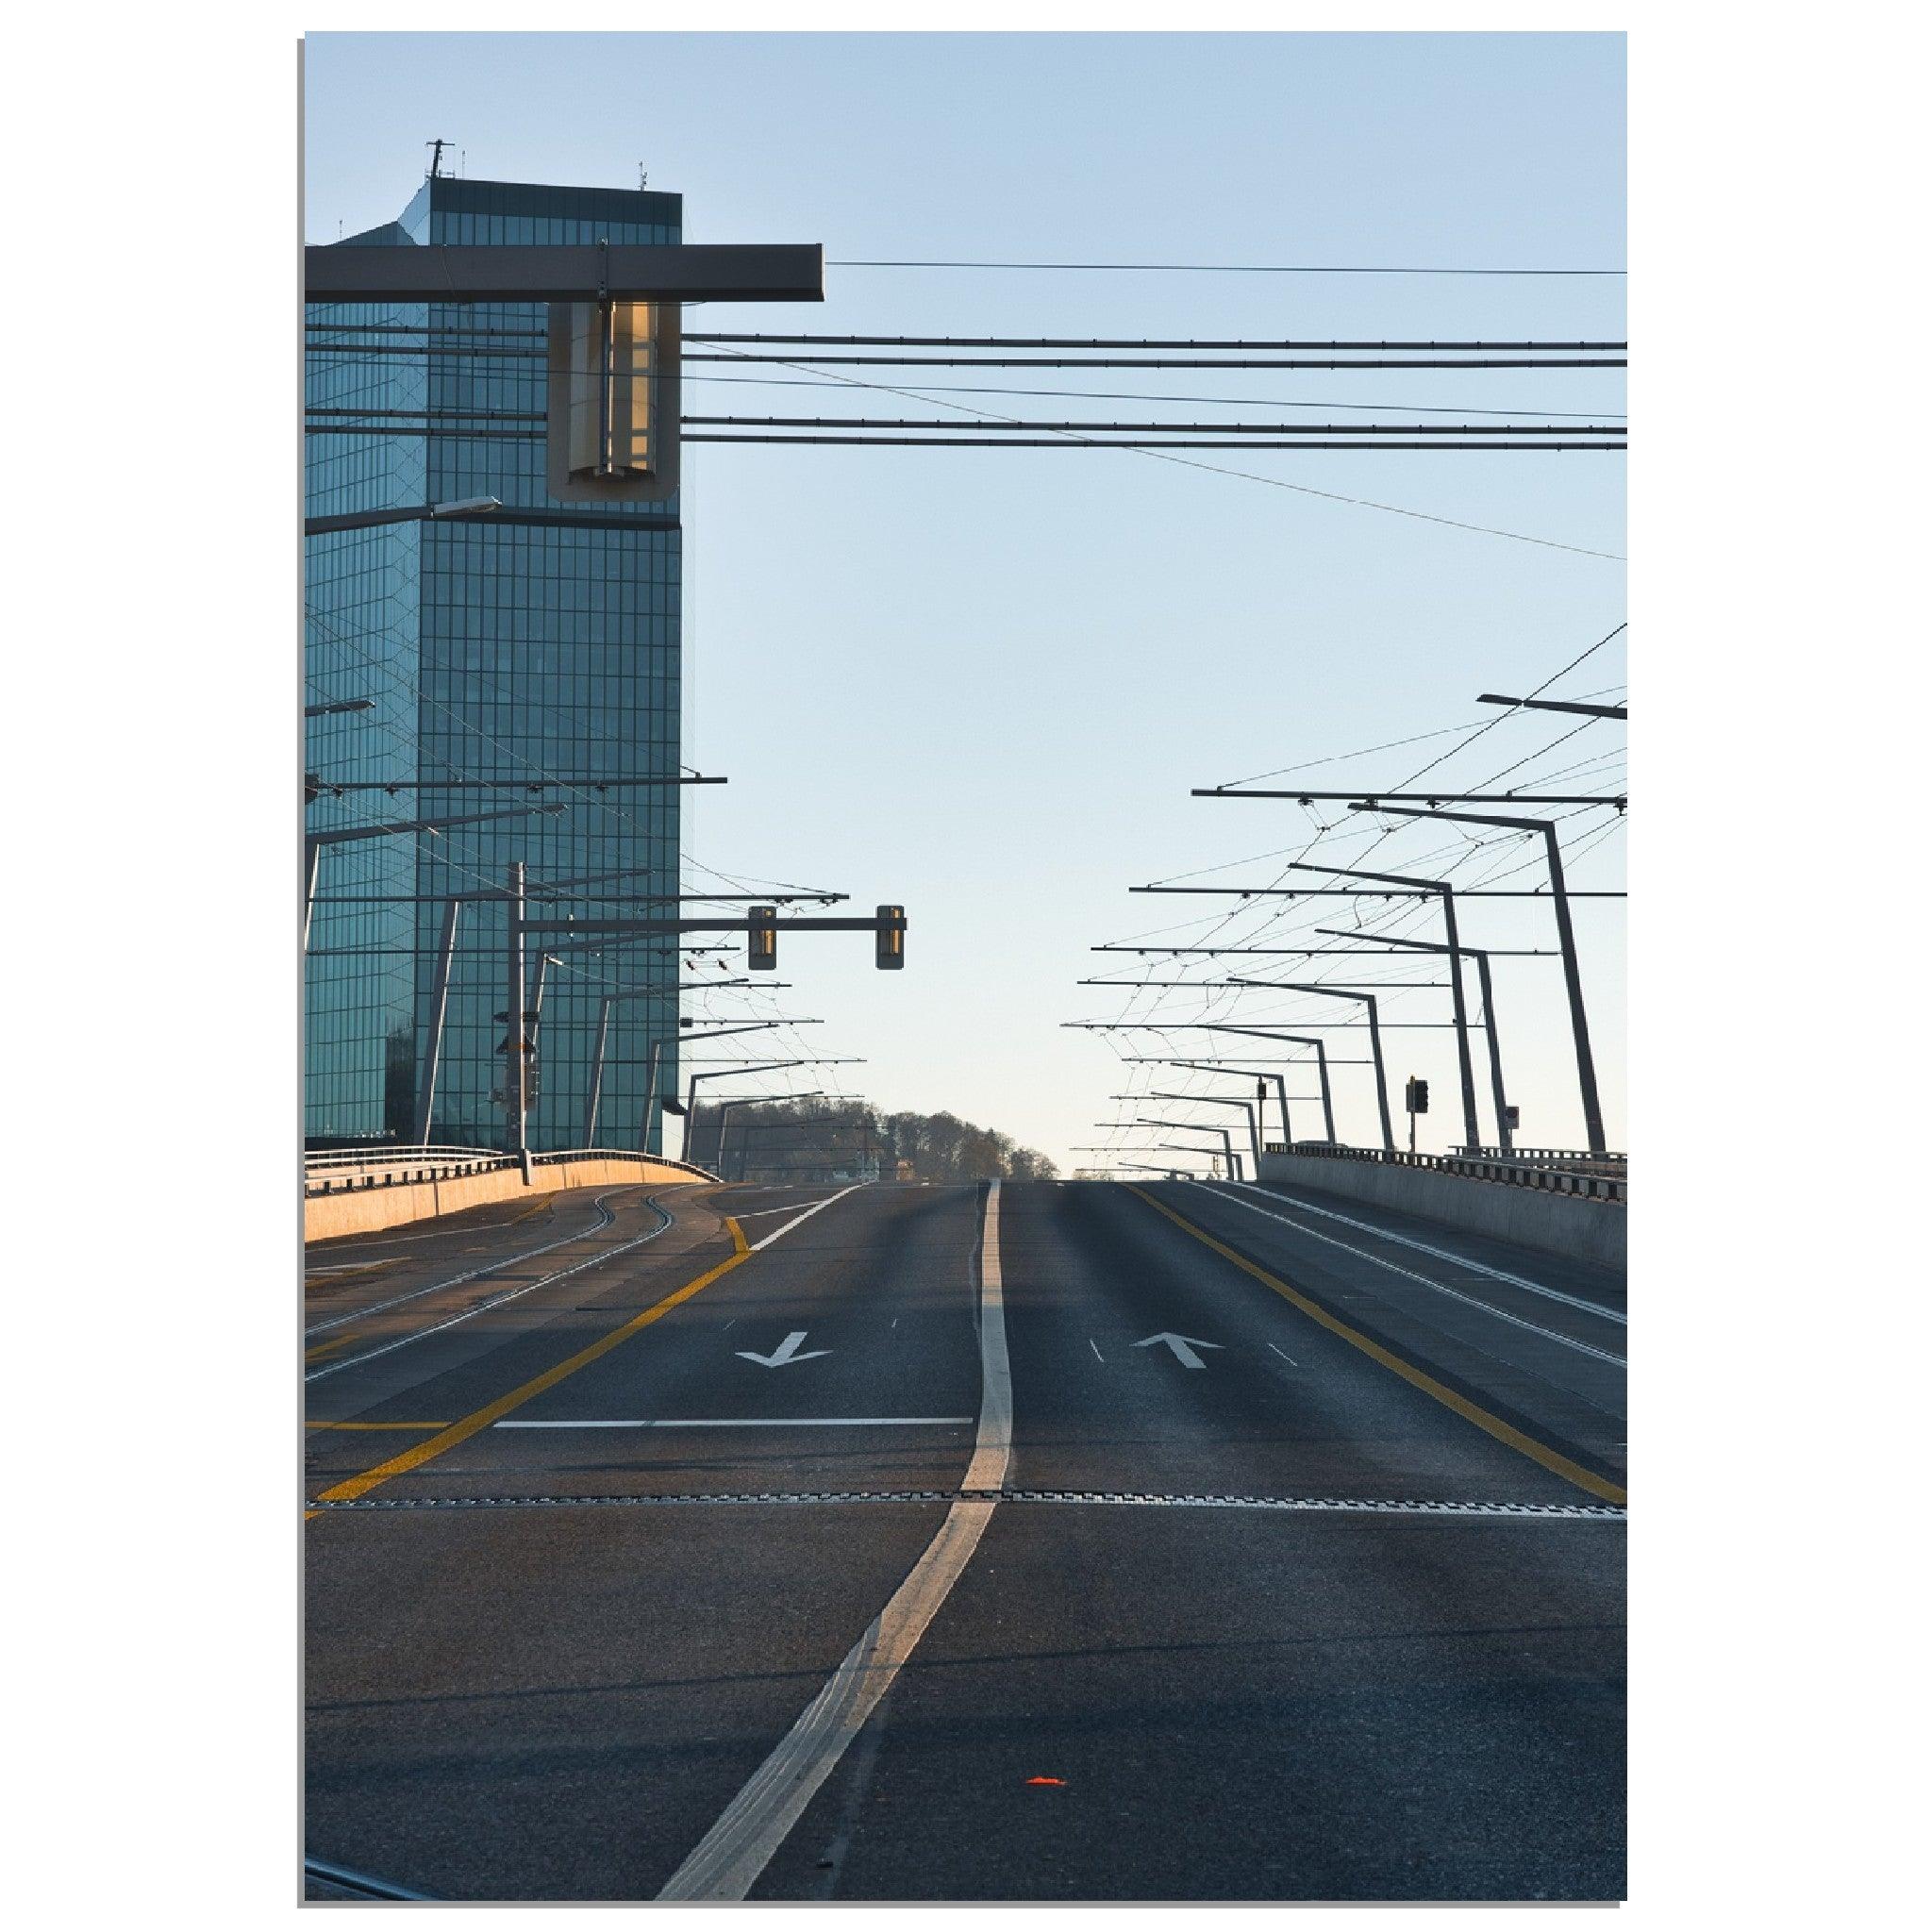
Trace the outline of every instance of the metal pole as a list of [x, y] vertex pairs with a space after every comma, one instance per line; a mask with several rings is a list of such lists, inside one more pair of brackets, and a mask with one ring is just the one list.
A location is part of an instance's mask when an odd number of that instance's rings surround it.
[[1324, 1115], [1325, 1139], [1330, 1145], [1336, 1142], [1330, 1077], [1325, 1054], [1325, 1044], [1318, 1038], [1313, 1041], [1316, 1050], [1320, 1088]]
[[[1457, 941], [1455, 950], [1475, 959], [1483, 999], [1483, 1028], [1486, 1039], [1493, 1103], [1496, 1114], [1500, 1145], [1506, 1153], [1513, 1148], [1513, 1134], [1507, 1124], [1507, 1106], [1497, 1031], [1491, 964], [1493, 950], [1461, 946]], [[1447, 943], [1414, 940], [1383, 934], [1385, 941], [1394, 947], [1442, 953], [1452, 950]], [[1329, 936], [1338, 936], [1338, 929], [1318, 929]]]
[[1379, 1032], [1378, 1003], [1374, 995], [1362, 996], [1367, 1008], [1377, 1090], [1378, 1103], [1385, 1151], [1395, 1152], [1384, 1059]]
[[546, 952], [537, 956], [531, 995], [529, 1002], [531, 1033], [530, 1043], [535, 1049], [543, 999], [547, 966], [550, 962], [550, 957]]
[[309, 942], [309, 934], [318, 878], [321, 845], [311, 837], [305, 837], [305, 904], [303, 926], [303, 946], [306, 953]]
[[1455, 1023], [1460, 1089], [1465, 1125], [1466, 1144], [1474, 1148], [1481, 1144], [1476, 1108], [1467, 1011], [1461, 966], [1461, 952], [1453, 889], [1443, 886], [1441, 897], [1449, 949], [1453, 1019]]
[[1471, 949], [1476, 962], [1483, 1003], [1484, 1020], [1492, 1091], [1492, 1102], [1496, 1115], [1500, 1149], [1507, 1154], [1513, 1150], [1513, 1131], [1510, 1125], [1502, 1068], [1489, 955], [1481, 949]]
[[643, 1109], [641, 1150], [648, 1155], [651, 1151], [651, 1136], [656, 1125], [659, 1099], [658, 1075], [662, 1045], [662, 1037], [654, 1039], [649, 1058], [647, 1087]]
[[[1375, 810], [1389, 816], [1499, 826], [1543, 834], [1572, 1022], [1585, 1125], [1591, 1152], [1600, 1154], [1607, 1151], [1594, 1066], [1590, 1041], [1574, 939], [1556, 824], [1541, 820], [1357, 804], [1349, 806], [1351, 811]], [[1578, 896], [1619, 897], [1620, 893], [1593, 892]]]
[[507, 1059], [504, 1090], [507, 1120], [508, 1152], [520, 1157], [526, 1157], [526, 1064], [524, 1012], [526, 991], [524, 929], [525, 867], [523, 861], [511, 861], [508, 873], [507, 1017]]
[[1607, 1141], [1580, 979], [1577, 956], [1557, 831], [1554, 824], [1544, 824], [1543, 831], [1569, 1002], [1589, 1150], [1599, 1155], [1607, 1152]]
[[413, 1139], [416, 1144], [426, 1147], [430, 1142], [431, 1125], [461, 900], [452, 897], [445, 909], [433, 984], [426, 1051], [420, 1078]]
[[585, 1149], [593, 1147], [601, 1097], [601, 1088], [613, 996], [606, 995], [602, 1002], [591, 1072], [584, 1137]]

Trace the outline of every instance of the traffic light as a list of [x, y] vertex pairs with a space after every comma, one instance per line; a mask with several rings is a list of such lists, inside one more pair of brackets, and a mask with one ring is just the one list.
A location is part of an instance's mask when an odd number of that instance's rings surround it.
[[776, 908], [773, 906], [755, 906], [749, 908], [746, 948], [746, 964], [751, 970], [767, 971], [776, 968]]
[[877, 908], [875, 965], [878, 970], [903, 970], [905, 962], [905, 910], [903, 906], [882, 905]]
[[1407, 1085], [1407, 1109], [1411, 1115], [1426, 1114], [1429, 1110], [1429, 1087], [1426, 1079], [1410, 1076]]

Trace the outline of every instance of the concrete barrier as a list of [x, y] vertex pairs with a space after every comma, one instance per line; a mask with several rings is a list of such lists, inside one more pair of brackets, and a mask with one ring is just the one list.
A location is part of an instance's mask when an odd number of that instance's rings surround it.
[[587, 1158], [533, 1163], [527, 1186], [521, 1171], [513, 1167], [390, 1186], [349, 1187], [331, 1193], [310, 1195], [304, 1202], [305, 1242], [377, 1231], [505, 1200], [526, 1200], [537, 1194], [601, 1186], [691, 1184], [715, 1178], [700, 1170], [646, 1157], [601, 1154]]
[[1624, 1272], [1626, 1265], [1627, 1209], [1622, 1205], [1420, 1169], [1325, 1157], [1265, 1153], [1260, 1161], [1260, 1178], [1410, 1214], [1458, 1230], [1484, 1235], [1566, 1258]]

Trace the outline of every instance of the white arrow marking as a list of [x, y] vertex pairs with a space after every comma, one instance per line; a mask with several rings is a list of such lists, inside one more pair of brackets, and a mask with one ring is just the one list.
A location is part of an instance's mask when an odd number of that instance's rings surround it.
[[769, 1357], [749, 1351], [736, 1351], [740, 1357], [769, 1368], [774, 1368], [829, 1354], [829, 1350], [808, 1351], [803, 1354], [798, 1353], [800, 1344], [806, 1340], [807, 1331], [793, 1331]]
[[1186, 1368], [1196, 1371], [1205, 1367], [1205, 1363], [1194, 1351], [1198, 1348], [1220, 1349], [1223, 1345], [1192, 1338], [1188, 1338], [1168, 1332], [1162, 1332], [1144, 1339], [1133, 1344], [1137, 1347], [1144, 1347], [1158, 1343], [1167, 1345], [1180, 1363]]

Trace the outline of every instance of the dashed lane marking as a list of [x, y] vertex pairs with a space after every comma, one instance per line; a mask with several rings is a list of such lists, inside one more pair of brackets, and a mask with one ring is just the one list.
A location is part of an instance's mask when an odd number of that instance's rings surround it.
[[1626, 1491], [1499, 1418], [1336, 1317], [1310, 1297], [1199, 1227], [1139, 1186], [1129, 1184], [1127, 1190], [1184, 1231], [1275, 1292], [1318, 1324], [1491, 1437], [1556, 1474], [1605, 1501], [1622, 1507], [1627, 1504]]

